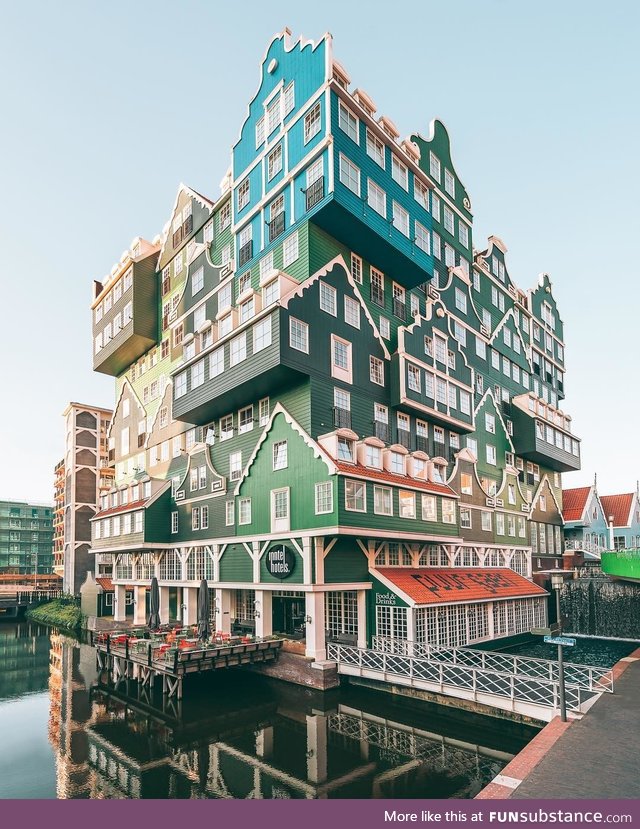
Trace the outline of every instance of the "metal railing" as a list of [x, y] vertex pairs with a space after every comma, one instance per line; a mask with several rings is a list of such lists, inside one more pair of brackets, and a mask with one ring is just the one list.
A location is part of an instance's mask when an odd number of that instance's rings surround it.
[[[437, 686], [441, 690], [448, 689], [460, 691], [462, 696], [485, 694], [511, 701], [555, 710], [559, 710], [559, 682], [555, 680], [448, 662], [432, 658], [419, 658], [341, 645], [331, 643], [327, 647], [328, 659], [337, 662], [341, 672], [362, 674], [368, 672], [380, 674], [381, 678], [397, 677], [414, 684], [424, 683]], [[582, 705], [592, 694], [580, 686], [565, 681], [565, 696], [567, 708], [579, 712]]]
[[[493, 671], [558, 682], [558, 662], [527, 656], [518, 656], [501, 652], [458, 647], [442, 648], [428, 644], [377, 636], [372, 637], [373, 649], [377, 651], [423, 658], [454, 665], [464, 666], [485, 671]], [[597, 692], [613, 692], [613, 678], [611, 669], [595, 666], [588, 666], [571, 663], [564, 663], [565, 681], [585, 690]]]
[[306, 202], [306, 210], [309, 210], [322, 200], [324, 196], [324, 178], [322, 175], [305, 190]]
[[588, 539], [586, 540], [565, 540], [564, 549], [567, 550], [585, 551], [599, 554], [608, 550], [607, 546], [603, 546]]

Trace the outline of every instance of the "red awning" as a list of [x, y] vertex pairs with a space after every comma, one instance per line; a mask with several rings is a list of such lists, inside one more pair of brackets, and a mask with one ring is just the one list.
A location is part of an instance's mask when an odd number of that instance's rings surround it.
[[508, 568], [379, 568], [372, 573], [388, 584], [391, 589], [396, 588], [404, 594], [416, 605], [442, 604], [485, 601], [500, 599], [547, 596], [547, 591]]

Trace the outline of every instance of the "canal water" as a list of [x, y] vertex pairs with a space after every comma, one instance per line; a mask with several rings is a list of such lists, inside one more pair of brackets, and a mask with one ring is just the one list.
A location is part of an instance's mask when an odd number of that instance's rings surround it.
[[536, 729], [439, 706], [347, 686], [325, 694], [247, 673], [242, 668], [189, 679], [181, 704], [144, 696], [135, 681], [116, 690], [98, 685], [93, 648], [54, 631], [28, 622], [0, 623], [0, 732], [3, 744], [0, 754], [0, 798], [473, 798], [536, 733]]

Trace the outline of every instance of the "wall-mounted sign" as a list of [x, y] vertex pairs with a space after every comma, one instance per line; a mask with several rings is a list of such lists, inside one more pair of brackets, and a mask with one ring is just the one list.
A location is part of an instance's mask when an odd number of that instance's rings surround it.
[[384, 593], [375, 592], [375, 604], [377, 605], [394, 606], [396, 603], [396, 595], [390, 592]]
[[279, 579], [285, 579], [292, 575], [296, 564], [296, 556], [294, 551], [289, 547], [285, 545], [280, 545], [268, 551], [266, 555], [266, 566], [269, 573], [273, 576]]

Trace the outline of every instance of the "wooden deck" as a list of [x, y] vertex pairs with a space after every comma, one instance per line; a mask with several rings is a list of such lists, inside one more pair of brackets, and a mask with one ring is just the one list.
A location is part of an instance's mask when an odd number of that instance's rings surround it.
[[135, 679], [144, 686], [152, 686], [158, 676], [162, 678], [163, 693], [171, 697], [182, 698], [183, 678], [188, 675], [249, 664], [270, 662], [276, 659], [282, 644], [282, 640], [268, 638], [246, 642], [231, 640], [221, 644], [203, 644], [194, 640], [184, 640], [183, 646], [175, 646], [154, 638], [134, 638], [126, 634], [92, 634], [92, 643], [96, 650], [98, 670], [108, 671], [116, 685], [122, 680]]

